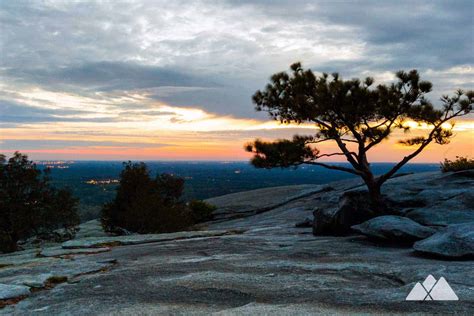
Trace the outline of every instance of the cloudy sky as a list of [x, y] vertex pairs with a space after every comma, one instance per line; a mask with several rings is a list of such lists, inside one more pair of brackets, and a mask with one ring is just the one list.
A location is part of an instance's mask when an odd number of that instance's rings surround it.
[[[434, 91], [428, 96], [436, 103], [440, 96], [459, 88], [474, 89], [474, 1], [174, 1], [39, 1], [1, 1], [0, 9], [0, 151], [4, 153], [20, 150], [35, 159], [130, 159], [231, 160], [248, 159], [242, 144], [257, 137], [278, 138], [314, 132], [306, 126], [282, 126], [268, 120], [264, 113], [255, 113], [250, 96], [267, 83], [270, 74], [287, 69], [292, 62], [299, 61], [316, 72], [338, 72], [345, 78], [373, 75], [379, 83], [393, 80], [393, 71], [417, 68], [425, 79], [434, 82]], [[447, 146], [432, 145], [417, 161], [436, 161], [459, 154], [474, 155], [474, 117], [457, 122], [455, 139]], [[371, 155], [374, 161], [393, 161], [405, 155], [408, 149], [396, 144], [397, 135]]]

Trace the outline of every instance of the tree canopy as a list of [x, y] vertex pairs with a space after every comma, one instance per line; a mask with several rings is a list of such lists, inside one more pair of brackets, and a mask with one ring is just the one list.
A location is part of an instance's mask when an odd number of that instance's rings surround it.
[[182, 230], [194, 223], [191, 212], [181, 200], [181, 196], [184, 188], [184, 179], [167, 174], [158, 175], [154, 178], [150, 177], [150, 172], [145, 163], [135, 163], [129, 162], [124, 164], [124, 168], [120, 175], [120, 181], [115, 198], [112, 202], [105, 204], [102, 210], [102, 224], [106, 230], [119, 233], [124, 229], [132, 232], [145, 233], [155, 233], [172, 232]]

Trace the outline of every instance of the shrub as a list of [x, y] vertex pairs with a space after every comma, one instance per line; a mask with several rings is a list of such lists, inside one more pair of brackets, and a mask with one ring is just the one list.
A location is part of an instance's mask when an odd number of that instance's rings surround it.
[[124, 169], [120, 175], [120, 183], [114, 200], [103, 207], [101, 219], [104, 229], [111, 232], [120, 233], [124, 230], [140, 233], [156, 233], [173, 232], [182, 230], [193, 224], [193, 220], [191, 212], [181, 200], [181, 196], [184, 188], [184, 180], [178, 177], [166, 174], [159, 175], [153, 180], [147, 167], [144, 163], [135, 163], [129, 162], [124, 164]]
[[456, 156], [456, 160], [450, 160], [446, 159], [440, 164], [441, 172], [458, 171], [472, 169], [474, 169], [474, 159], [472, 159], [465, 157], [460, 156]]
[[206, 202], [201, 200], [194, 200], [189, 203], [189, 207], [192, 211], [193, 217], [196, 223], [207, 221], [212, 219], [213, 217], [213, 213], [217, 208], [217, 207]]
[[17, 241], [36, 235], [47, 235], [60, 228], [71, 230], [80, 222], [77, 213], [77, 206], [78, 200], [74, 198], [68, 189], [54, 189], [49, 182], [49, 168], [42, 171], [36, 168], [35, 164], [28, 160], [26, 156], [16, 152], [7, 162], [5, 156], [0, 154], [0, 252], [9, 252], [17, 250]]

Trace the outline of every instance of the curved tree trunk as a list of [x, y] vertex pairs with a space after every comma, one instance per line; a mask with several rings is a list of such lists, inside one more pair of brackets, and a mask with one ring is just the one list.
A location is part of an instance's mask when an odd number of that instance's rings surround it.
[[378, 182], [374, 177], [371, 172], [367, 172], [369, 173], [367, 175], [363, 177], [365, 183], [368, 189], [370, 200], [371, 208], [373, 209], [374, 213], [380, 214], [386, 212], [385, 207], [381, 192], [381, 183]]

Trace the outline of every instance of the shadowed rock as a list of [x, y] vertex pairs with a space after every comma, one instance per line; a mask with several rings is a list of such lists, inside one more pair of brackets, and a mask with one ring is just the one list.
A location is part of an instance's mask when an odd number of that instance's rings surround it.
[[295, 225], [296, 228], [311, 228], [313, 225], [313, 221], [311, 219], [307, 218], [305, 220], [297, 223]]
[[368, 193], [364, 191], [350, 191], [343, 194], [339, 201], [339, 206], [336, 208], [318, 208], [313, 212], [314, 216], [313, 231], [314, 235], [344, 235], [351, 232], [351, 226], [357, 225], [374, 217], [375, 215], [368, 202], [369, 200]]

